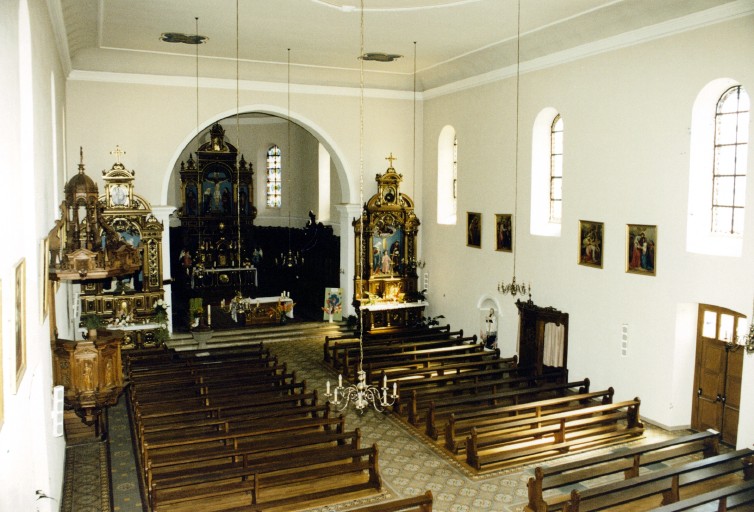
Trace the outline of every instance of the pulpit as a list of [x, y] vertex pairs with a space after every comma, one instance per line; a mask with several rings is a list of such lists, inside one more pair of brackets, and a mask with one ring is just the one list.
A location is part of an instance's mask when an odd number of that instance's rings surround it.
[[95, 427], [95, 434], [103, 437], [106, 433], [105, 424], [102, 414], [103, 408], [115, 404], [124, 387], [121, 358], [121, 338], [105, 331], [101, 331], [94, 340], [71, 341], [59, 339], [55, 341], [53, 373], [54, 385], [62, 385], [65, 389], [65, 406], [72, 408], [85, 424]]

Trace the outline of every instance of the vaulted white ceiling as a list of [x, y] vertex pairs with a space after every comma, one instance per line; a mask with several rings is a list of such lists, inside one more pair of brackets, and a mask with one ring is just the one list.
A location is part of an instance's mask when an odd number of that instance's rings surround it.
[[[361, 0], [48, 0], [54, 25], [68, 71], [134, 73], [132, 74], [193, 77], [230, 79], [271, 82], [287, 82], [287, 51], [290, 47], [291, 82], [316, 85], [352, 86], [360, 84]], [[520, 41], [520, 63], [543, 64], [658, 37], [749, 13], [754, 9], [753, 0], [363, 0], [364, 51], [404, 55], [394, 62], [364, 62], [364, 80], [367, 87], [406, 90], [413, 89], [415, 67], [417, 91], [440, 88], [517, 66], [517, 41]], [[205, 45], [162, 42], [159, 35], [168, 31], [196, 35], [198, 18], [198, 33], [209, 38]]]

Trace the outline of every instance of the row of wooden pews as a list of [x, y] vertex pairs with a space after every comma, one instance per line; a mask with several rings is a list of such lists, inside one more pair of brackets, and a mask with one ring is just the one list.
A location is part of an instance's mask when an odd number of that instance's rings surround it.
[[[528, 501], [524, 512], [539, 512], [552, 511], [575, 512], [599, 510], [668, 511], [690, 510], [705, 504], [712, 504], [716, 510], [750, 510], [754, 501], [754, 481], [753, 450], [747, 449], [720, 453], [719, 444], [720, 434], [711, 430], [705, 432], [690, 434], [663, 441], [617, 450], [611, 453], [590, 457], [564, 464], [536, 468], [528, 483]], [[584, 482], [601, 482], [612, 479], [584, 489]]]
[[[363, 352], [368, 384], [378, 385], [388, 380], [397, 384], [399, 398], [393, 408], [394, 412], [476, 470], [488, 470], [624, 441], [643, 434], [639, 413], [639, 398], [613, 403], [613, 388], [591, 392], [589, 379], [565, 382], [563, 369], [554, 369], [537, 376], [532, 368], [518, 366], [517, 357], [503, 358], [497, 350], [488, 350], [473, 337], [467, 338], [445, 326], [440, 330], [411, 331], [402, 334], [393, 332], [380, 338], [365, 338]], [[352, 376], [353, 370], [347, 370], [348, 350], [358, 350], [358, 338], [354, 336], [325, 341], [325, 361], [338, 371]]]
[[340, 500], [368, 496], [381, 488], [376, 445], [361, 447], [360, 429], [348, 430], [342, 416], [334, 417], [328, 404], [319, 403], [316, 391], [308, 391], [305, 382], [300, 381], [263, 344], [243, 348], [214, 350], [207, 352], [178, 353], [168, 350], [137, 351], [126, 356], [126, 371], [130, 383], [129, 394], [138, 456], [151, 510], [191, 511], [200, 510], [210, 512], [242, 510], [253, 511], [295, 510], [316, 503], [325, 504], [335, 496]]

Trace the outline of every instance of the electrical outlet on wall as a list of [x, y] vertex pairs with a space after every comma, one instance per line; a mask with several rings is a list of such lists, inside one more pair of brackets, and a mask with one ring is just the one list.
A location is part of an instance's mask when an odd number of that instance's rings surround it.
[[621, 329], [621, 341], [620, 348], [622, 357], [627, 357], [628, 353], [628, 324], [622, 324]]

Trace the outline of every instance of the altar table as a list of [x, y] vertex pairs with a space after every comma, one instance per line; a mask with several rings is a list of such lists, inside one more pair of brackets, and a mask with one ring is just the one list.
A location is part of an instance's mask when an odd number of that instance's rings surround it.
[[415, 302], [385, 302], [366, 305], [360, 307], [365, 329], [370, 330], [375, 330], [406, 327], [417, 324], [421, 321], [425, 307], [428, 305], [428, 301], [417, 301]]

